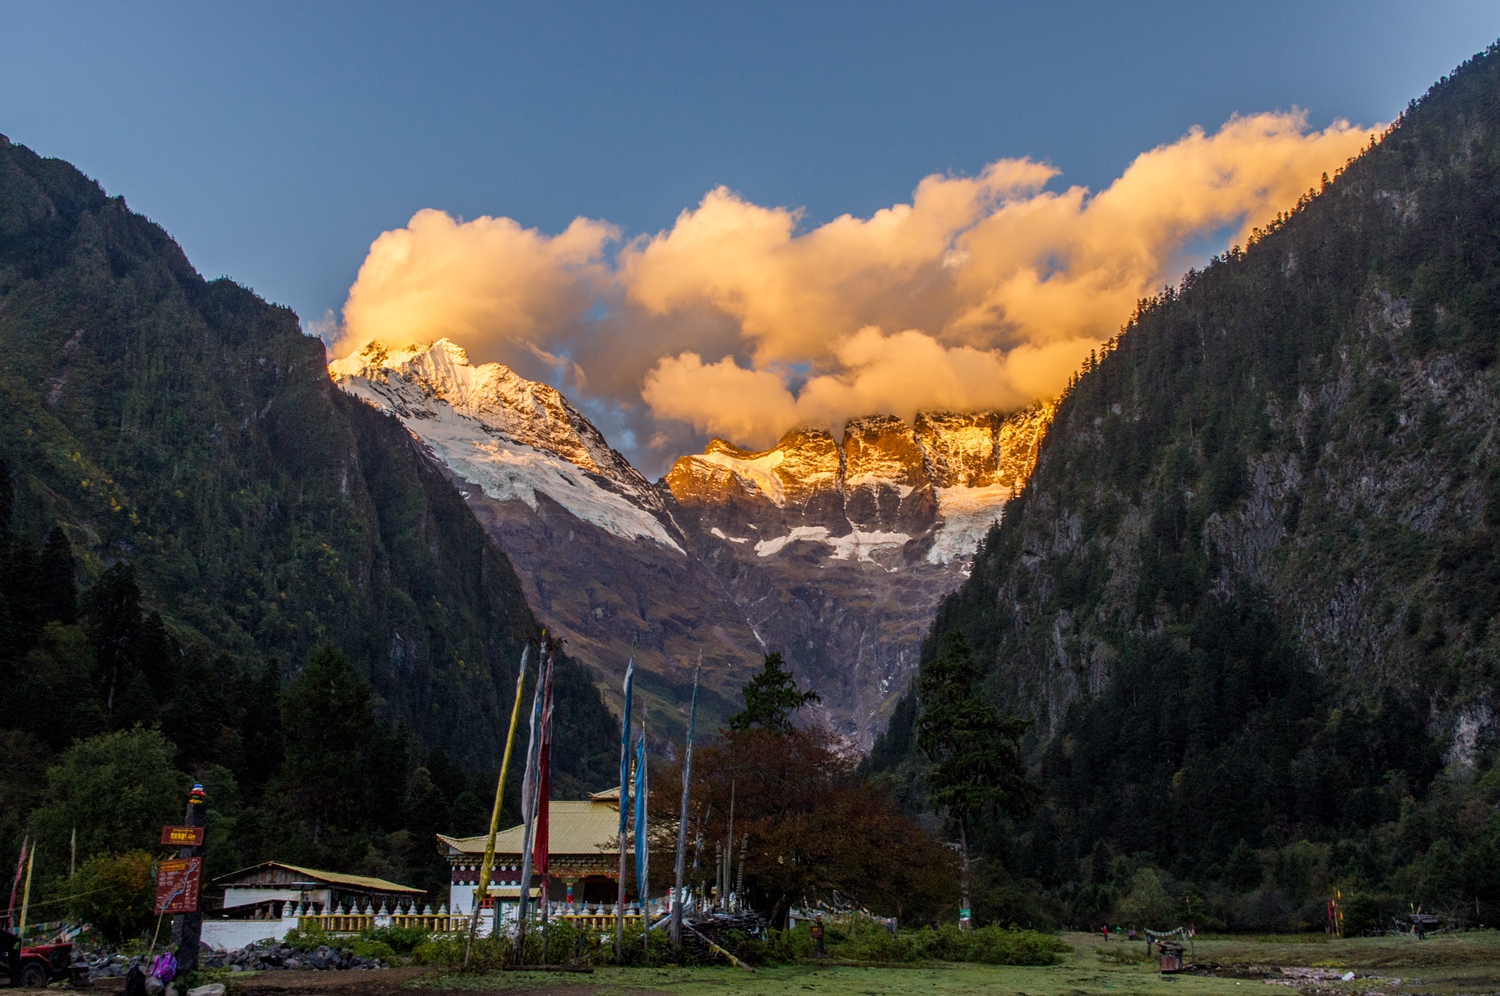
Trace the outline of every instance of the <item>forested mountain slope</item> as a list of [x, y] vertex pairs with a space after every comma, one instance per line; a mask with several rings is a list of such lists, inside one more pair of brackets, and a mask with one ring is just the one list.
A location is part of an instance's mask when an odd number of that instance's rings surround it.
[[[1264, 890], [1279, 890], [1279, 921], [1333, 880], [1435, 901], [1500, 900], [1500, 865], [1472, 856], [1494, 844], [1490, 758], [1500, 661], [1500, 400], [1500, 54], [1493, 47], [1429, 90], [1380, 141], [1259, 236], [1147, 303], [1061, 400], [1027, 489], [988, 538], [968, 582], [943, 605], [925, 648], [929, 659], [948, 632], [961, 631], [989, 670], [987, 690], [1010, 711], [1032, 721], [1031, 750], [1048, 802], [1032, 822], [995, 829], [990, 845], [1012, 869], [1077, 900], [1069, 915], [1082, 922], [1123, 855], [1155, 865], [1202, 889], [1258, 887], [1266, 863]], [[921, 765], [910, 731], [920, 705], [908, 696], [875, 749], [871, 767], [892, 772], [919, 801]], [[1300, 840], [1314, 849], [1322, 876], [1285, 886], [1272, 866]], [[1436, 849], [1448, 858], [1446, 885], [1421, 877]]]
[[[296, 316], [226, 279], [204, 281], [169, 236], [69, 165], [0, 139], [0, 456], [9, 466], [15, 498], [16, 550], [5, 615], [7, 669], [22, 668], [43, 621], [22, 583], [28, 557], [57, 524], [78, 559], [78, 582], [91, 585], [112, 564], [129, 564], [148, 610], [157, 609], [181, 655], [215, 655], [216, 681], [227, 684], [273, 657], [292, 673], [323, 643], [343, 651], [372, 684], [383, 720], [408, 723], [418, 740], [474, 772], [498, 764], [522, 642], [540, 635], [513, 570], [448, 483], [399, 423], [337, 390], [328, 378], [322, 344], [301, 334]], [[603, 770], [596, 751], [609, 740], [608, 715], [584, 670], [568, 664], [562, 682], [557, 761], [563, 781], [592, 785]], [[148, 690], [162, 712], [179, 691], [168, 681]], [[8, 723], [21, 723], [24, 703], [11, 701]], [[215, 760], [206, 745], [188, 764]]]

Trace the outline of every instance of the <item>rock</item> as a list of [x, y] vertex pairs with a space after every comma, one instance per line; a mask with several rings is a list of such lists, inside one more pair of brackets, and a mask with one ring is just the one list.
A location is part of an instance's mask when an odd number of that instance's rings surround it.
[[225, 996], [226, 988], [222, 983], [212, 983], [193, 988], [188, 990], [186, 996]]
[[145, 989], [149, 996], [162, 996], [165, 987], [159, 978], [148, 974], [145, 978]]

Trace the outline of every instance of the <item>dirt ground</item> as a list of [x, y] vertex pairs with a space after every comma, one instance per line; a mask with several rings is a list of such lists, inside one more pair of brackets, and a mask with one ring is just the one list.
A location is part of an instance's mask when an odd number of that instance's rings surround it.
[[419, 967], [396, 967], [377, 970], [343, 971], [283, 971], [248, 973], [243, 982], [232, 976], [226, 981], [232, 992], [246, 996], [279, 996], [283, 994], [316, 994], [320, 996], [414, 996], [408, 984], [423, 976], [433, 974], [431, 969]]
[[[229, 975], [225, 980], [230, 992], [239, 996], [280, 996], [284, 994], [315, 994], [319, 996], [414, 996], [408, 985], [424, 976], [431, 975], [434, 970], [421, 967], [397, 967], [380, 970], [342, 971], [282, 971], [249, 973]], [[124, 979], [104, 979], [90, 984], [84, 992], [92, 996], [119, 996], [124, 987]]]

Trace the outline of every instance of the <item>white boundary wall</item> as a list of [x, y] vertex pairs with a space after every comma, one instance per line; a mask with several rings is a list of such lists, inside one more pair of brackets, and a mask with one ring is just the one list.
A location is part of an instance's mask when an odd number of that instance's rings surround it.
[[243, 948], [257, 941], [269, 939], [282, 940], [298, 921], [291, 919], [257, 920], [215, 920], [205, 917], [202, 926], [201, 942], [222, 950], [234, 950]]

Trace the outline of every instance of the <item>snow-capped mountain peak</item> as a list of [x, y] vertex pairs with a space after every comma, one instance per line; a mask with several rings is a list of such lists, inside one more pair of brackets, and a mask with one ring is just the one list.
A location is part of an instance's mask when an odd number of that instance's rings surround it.
[[577, 517], [627, 539], [643, 537], [681, 552], [659, 493], [604, 438], [596, 428], [553, 387], [523, 378], [502, 363], [471, 364], [464, 349], [446, 338], [426, 345], [391, 346], [378, 341], [329, 364], [330, 375], [340, 387], [375, 406], [395, 414], [452, 471], [500, 501], [522, 500], [535, 509], [538, 494], [544, 494]]
[[913, 425], [888, 414], [851, 419], [840, 442], [825, 430], [799, 429], [789, 432], [771, 449], [752, 453], [715, 438], [702, 453], [680, 457], [664, 480], [676, 501], [716, 537], [739, 544], [755, 536], [754, 553], [764, 559], [808, 542], [827, 546], [829, 559], [879, 562], [892, 571], [920, 562], [942, 566], [969, 556], [1031, 470], [1039, 440], [1051, 418], [1051, 406], [1042, 403], [1009, 416], [993, 413], [918, 413]]

